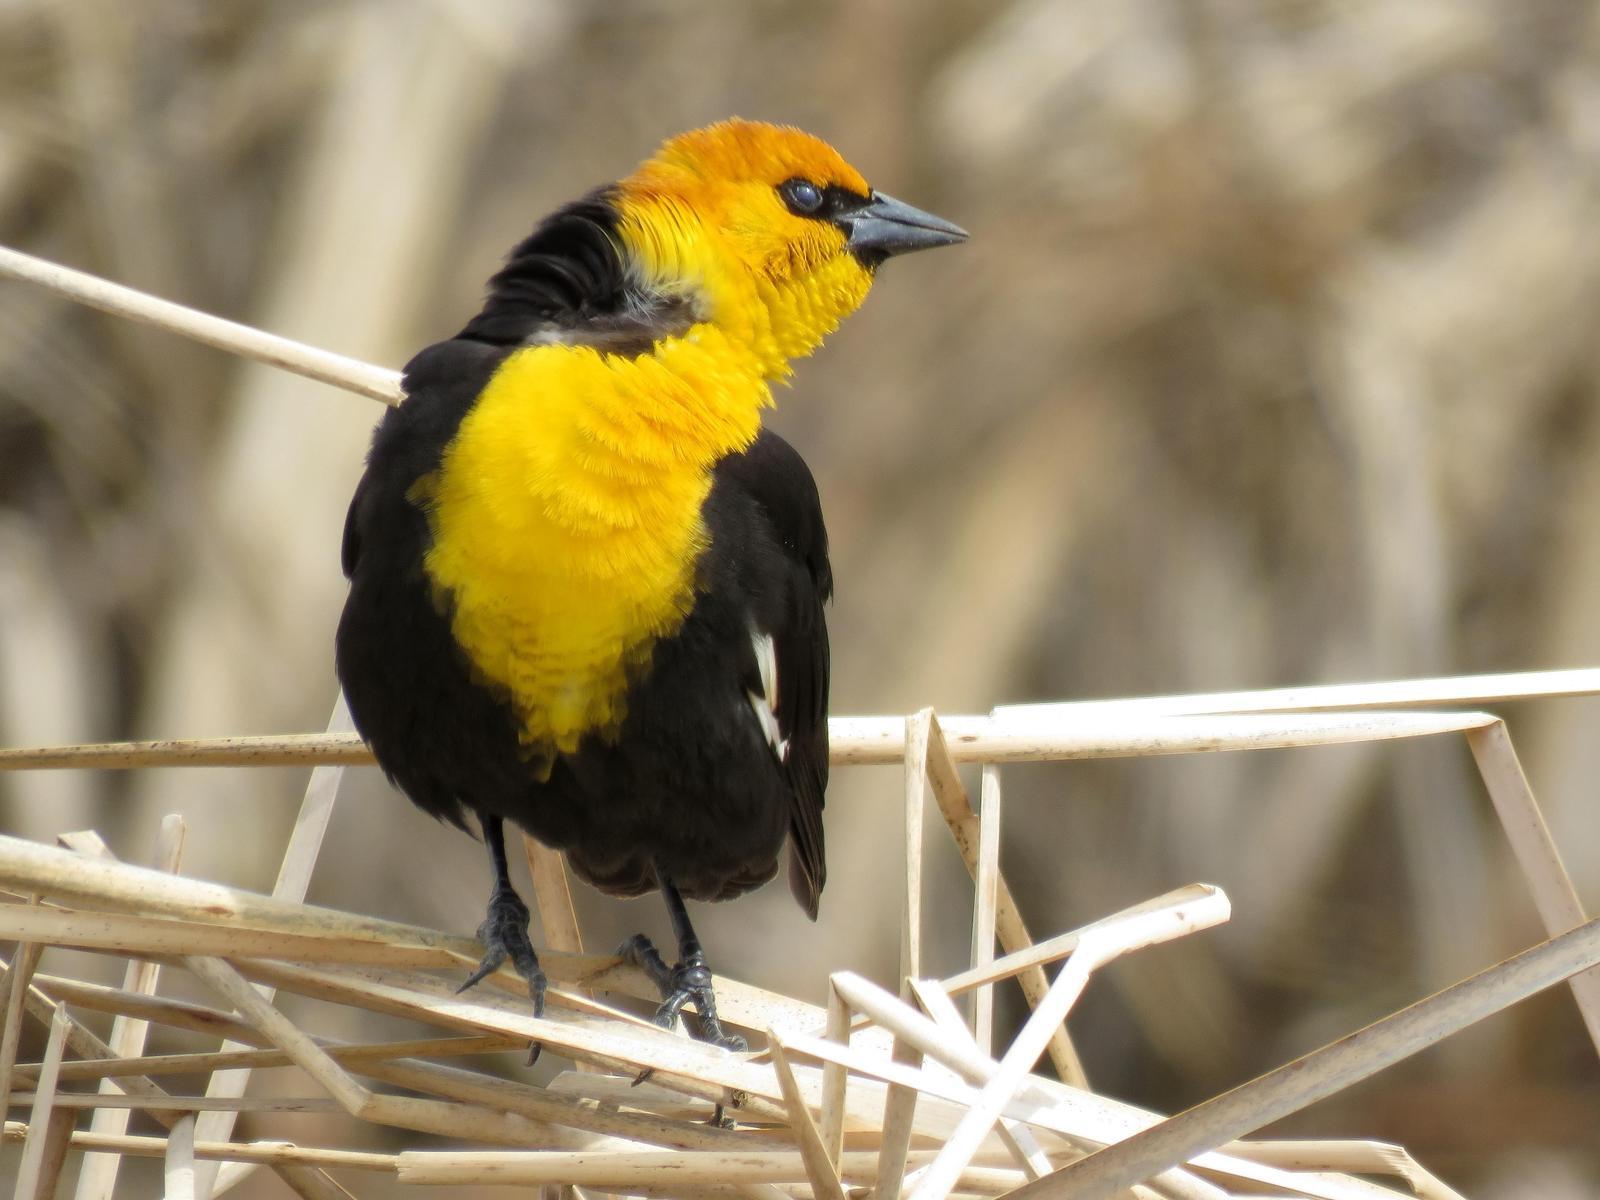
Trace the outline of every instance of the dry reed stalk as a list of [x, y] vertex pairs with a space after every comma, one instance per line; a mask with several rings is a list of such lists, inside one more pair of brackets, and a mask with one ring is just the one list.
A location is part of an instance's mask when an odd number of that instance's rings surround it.
[[[319, 935], [369, 943], [441, 949], [467, 957], [482, 952], [473, 939], [279, 899], [223, 885], [167, 875], [126, 864], [101, 862], [0, 834], [0, 880], [9, 891], [27, 890], [31, 881], [38, 881], [40, 892], [53, 899], [146, 916], [203, 916], [207, 922], [232, 928], [263, 930], [286, 936]], [[568, 956], [553, 954], [547, 969], [557, 979], [585, 979], [616, 962], [607, 956], [574, 961]]]
[[685, 1113], [624, 1110], [623, 1104], [591, 1104], [554, 1090], [436, 1064], [404, 1062], [373, 1065], [363, 1071], [371, 1078], [425, 1094], [495, 1108], [591, 1136], [580, 1140], [584, 1145], [625, 1144], [690, 1151], [754, 1145], [771, 1145], [783, 1141], [762, 1133], [735, 1131], [706, 1123], [712, 1108], [703, 1102]]
[[1554, 670], [1485, 674], [1229, 692], [998, 706], [991, 715], [1000, 718], [1051, 724], [1081, 716], [1245, 714], [1471, 705], [1543, 698], [1579, 697], [1600, 694], [1600, 668], [1574, 668]]
[[[880, 1126], [881, 1140], [875, 1164], [875, 1192], [885, 1196], [899, 1196], [907, 1169], [920, 1089], [890, 1081], [883, 1104]], [[892, 1043], [891, 1061], [916, 1069], [922, 1065], [922, 1052], [897, 1037]], [[843, 1171], [846, 1151], [842, 1151], [831, 1160], [835, 1169]]]
[[393, 405], [401, 398], [398, 372], [377, 367], [196, 310], [0, 245], [0, 276], [26, 281], [102, 311], [160, 328], [236, 355], [279, 368]]
[[70, 1107], [58, 1103], [53, 1108], [43, 1138], [31, 1194], [23, 1190], [20, 1178], [14, 1196], [15, 1200], [52, 1200], [59, 1190], [60, 1177], [71, 1148], [71, 1137], [79, 1114]]
[[[1261, 750], [1345, 744], [1463, 732], [1495, 721], [1489, 713], [1372, 711], [1177, 715], [1115, 712], [1071, 720], [997, 711], [997, 716], [941, 716], [950, 759], [957, 763], [1065, 761], [1236, 750]], [[0, 770], [168, 767], [351, 765], [372, 765], [371, 753], [355, 734], [322, 733], [11, 748], [0, 750]], [[834, 765], [887, 765], [903, 763], [906, 751], [904, 719], [885, 717], [830, 717], [830, 762]]]
[[1304, 1139], [1230, 1143], [1229, 1149], [1255, 1161], [1294, 1170], [1350, 1172], [1373, 1175], [1392, 1175], [1404, 1180], [1420, 1200], [1466, 1200], [1461, 1195], [1427, 1171], [1402, 1147], [1393, 1144], [1361, 1140], [1315, 1140]]
[[[639, 1081], [636, 1076], [603, 1074], [579, 1071], [561, 1073], [548, 1082], [541, 1091], [593, 1101], [602, 1108], [623, 1108], [678, 1120], [707, 1122], [714, 1112], [714, 1107], [703, 1099], [648, 1081]], [[781, 1139], [784, 1135], [781, 1128], [775, 1131]]]
[[[90, 1154], [81, 1163], [75, 1191], [75, 1200], [109, 1200], [113, 1197], [121, 1160], [117, 1156]], [[150, 863], [152, 869], [172, 874], [178, 872], [187, 827], [179, 814], [168, 814], [162, 821]], [[149, 1023], [124, 1015], [114, 1018], [109, 1044], [118, 1056], [124, 1058], [138, 1056], [143, 1048]], [[148, 995], [155, 992], [159, 976], [159, 965], [148, 961], [130, 960], [124, 974], [123, 990]], [[120, 1134], [127, 1131], [129, 1112], [106, 1106], [93, 1114], [90, 1127], [91, 1133]], [[98, 1087], [99, 1093], [123, 1095], [121, 1088], [110, 1078], [101, 1078]], [[151, 1097], [135, 1098], [150, 1103]], [[38, 914], [52, 910], [37, 909]]]
[[[1523, 771], [1505, 723], [1500, 721], [1468, 733], [1467, 741], [1521, 871], [1530, 888], [1538, 914], [1551, 937], [1582, 925], [1588, 917]], [[1577, 974], [1569, 983], [1595, 1049], [1600, 1053], [1600, 970]]]
[[[982, 823], [973, 810], [957, 771], [941, 721], [928, 709], [929, 734], [921, 768], [931, 785], [940, 811], [966, 867], [976, 882], [978, 876]], [[1033, 944], [1032, 936], [1021, 917], [1019, 909], [1003, 876], [997, 870], [994, 882], [994, 932], [1007, 952], [1019, 951]], [[1085, 1070], [1064, 1026], [1054, 1027], [1048, 1043], [1051, 1060], [1061, 1079], [1079, 1086], [1088, 1085]], [[1031, 1009], [1041, 1003], [1049, 988], [1042, 970], [1028, 969], [1019, 973], [1018, 983]]]
[[1213, 885], [1196, 883], [1188, 885], [1123, 910], [1114, 916], [1053, 937], [997, 959], [982, 967], [976, 966], [940, 981], [940, 986], [951, 996], [1012, 977], [1029, 968], [1044, 965], [1073, 953], [1083, 934], [1109, 921], [1190, 903], [1205, 903], [1222, 893]]
[[[12, 1073], [19, 1042], [22, 1023], [21, 1019], [34, 972], [42, 952], [42, 944], [37, 942], [20, 941], [6, 972], [3, 1012], [4, 1021], [0, 1025], [0, 1117], [5, 1113], [11, 1088]], [[37, 897], [30, 897], [29, 906], [38, 904]]]
[[328, 763], [347, 765], [371, 765], [374, 759], [359, 735], [313, 733], [292, 735], [180, 739], [0, 750], [0, 769], [124, 769], [189, 766], [304, 766]]
[[549, 947], [565, 953], [580, 955], [584, 952], [581, 934], [571, 896], [564, 854], [549, 848], [525, 833], [522, 839], [544, 942]]
[[[981, 773], [978, 837], [974, 872], [974, 909], [970, 958], [971, 969], [980, 970], [992, 963], [995, 957], [999, 870], [1001, 789], [999, 765], [985, 762]], [[975, 1041], [981, 1052], [988, 1054], [992, 1048], [994, 995], [992, 983], [977, 986], [973, 996], [972, 1020]]]
[[[844, 1114], [848, 1075], [843, 1065], [824, 1061], [819, 1116], [819, 1131], [831, 1163], [836, 1164], [843, 1146]], [[832, 1042], [846, 1046], [850, 1044], [851, 1012], [829, 978], [827, 1014], [824, 1036]]]
[[[259, 1163], [264, 1165], [280, 1162], [331, 1168], [363, 1170], [393, 1173], [397, 1168], [395, 1156], [382, 1154], [334, 1149], [302, 1147], [283, 1142], [260, 1141], [248, 1143], [195, 1143], [194, 1156], [200, 1159]], [[79, 1131], [72, 1134], [71, 1143], [74, 1149], [103, 1151], [140, 1157], [164, 1158], [167, 1152], [168, 1138], [132, 1135], [100, 1135]], [[20, 1140], [26, 1136], [27, 1128], [23, 1123], [7, 1121], [3, 1136], [8, 1140]]]
[[443, 968], [457, 965], [460, 957], [440, 948], [345, 941], [329, 935], [297, 935], [284, 932], [229, 928], [197, 922], [88, 911], [80, 909], [33, 908], [17, 904], [0, 904], [0, 939], [35, 939], [52, 944], [131, 955], [180, 955], [186, 953], [274, 958], [291, 961], [344, 963], [398, 967]]
[[845, 1200], [844, 1190], [836, 1168], [836, 1160], [832, 1157], [800, 1091], [799, 1085], [775, 1034], [769, 1032], [772, 1048], [772, 1060], [789, 1113], [792, 1128], [798, 1140], [802, 1164], [816, 1200]]
[[[181, 1114], [193, 1114], [208, 1111], [251, 1112], [305, 1112], [329, 1114], [343, 1111], [336, 1102], [319, 1097], [210, 1097], [202, 1095], [175, 1095], [158, 1098], [117, 1094], [95, 1095], [57, 1092], [52, 1101], [57, 1106], [126, 1114], [132, 1111], [166, 1111]], [[30, 1103], [34, 1097], [30, 1095], [26, 1097]]]
[[[246, 1050], [229, 1052], [191, 1053], [104, 1059], [93, 1058], [63, 1063], [59, 1077], [64, 1081], [75, 1082], [134, 1075], [190, 1074], [230, 1067], [275, 1068], [293, 1064], [286, 1054], [277, 1050]], [[508, 1051], [522, 1046], [522, 1040], [494, 1035], [473, 1037], [450, 1037], [374, 1043], [324, 1044], [330, 1055], [343, 1064], [360, 1063], [410, 1057], [449, 1057]], [[20, 1079], [35, 1078], [39, 1064], [18, 1064], [15, 1075]]]
[[[910, 1200], [935, 1200], [946, 1195], [1034, 1066], [1095, 971], [1124, 954], [1226, 922], [1231, 912], [1226, 896], [1219, 890], [1212, 896], [1175, 908], [1158, 909], [1120, 920], [1110, 920], [1081, 935], [1078, 947], [1015, 1038], [975, 1102], [913, 1191]], [[1146, 1178], [1143, 1174], [1128, 1183]]]
[[[903, 838], [904, 856], [902, 892], [900, 963], [899, 977], [903, 980], [921, 975], [922, 887], [922, 858], [928, 753], [933, 721], [933, 709], [925, 708], [906, 718], [904, 723], [903, 794]], [[830, 748], [832, 744], [832, 731], [830, 726]]]
[[52, 1125], [59, 1068], [65, 1051], [69, 1023], [66, 1013], [58, 1011], [51, 1022], [49, 1037], [31, 1106], [27, 1133], [18, 1170], [15, 1193], [19, 1200], [47, 1200], [54, 1192], [55, 1179], [50, 1177], [47, 1151], [48, 1131]]
[[197, 1190], [195, 1148], [196, 1117], [192, 1114], [181, 1117], [169, 1132], [163, 1166], [163, 1173], [165, 1190], [163, 1200], [196, 1200]]
[[[210, 1036], [252, 1039], [258, 1036], [246, 1022], [223, 1010], [191, 1002], [173, 1000], [165, 997], [149, 997], [104, 985], [83, 982], [65, 977], [41, 974], [36, 977], [37, 989], [54, 1004], [71, 1004], [79, 1008], [139, 1019]], [[107, 1045], [98, 1057], [115, 1057]]]
[[[592, 1154], [583, 1152], [460, 1152], [404, 1151], [399, 1155], [398, 1172], [402, 1183], [437, 1185], [493, 1184], [526, 1186], [553, 1183], [629, 1191], [642, 1184], [663, 1188], [743, 1182], [804, 1183], [808, 1180], [800, 1152], [792, 1151], [712, 1152], [690, 1155], [663, 1153]], [[840, 1175], [847, 1183], [885, 1185], [875, 1153], [846, 1151], [842, 1157]], [[962, 1173], [961, 1186], [988, 1192], [1020, 1182], [1021, 1173], [1004, 1167], [977, 1167]], [[913, 1151], [910, 1160], [919, 1164], [931, 1157], [929, 1151]]]

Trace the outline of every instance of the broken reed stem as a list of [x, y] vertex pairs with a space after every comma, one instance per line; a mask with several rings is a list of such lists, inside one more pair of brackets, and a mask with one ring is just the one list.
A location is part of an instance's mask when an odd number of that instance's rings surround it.
[[291, 372], [395, 406], [402, 398], [399, 373], [196, 310], [0, 245], [0, 276], [32, 283], [98, 310], [160, 328], [236, 355]]
[[1600, 920], [1595, 920], [1524, 952], [1329, 1045], [1019, 1189], [1011, 1200], [1105, 1200], [1131, 1185], [1271, 1123], [1349, 1086], [1469, 1025], [1600, 963]]
[[1124, 954], [1220, 924], [1228, 919], [1231, 909], [1226, 895], [1218, 889], [1213, 896], [1107, 921], [1081, 935], [1079, 945], [1013, 1041], [990, 1078], [984, 1084], [977, 1102], [967, 1111], [912, 1194], [912, 1200], [943, 1200], [1026, 1078], [1096, 970]]
[[[113, 1200], [121, 1162], [119, 1156], [91, 1154], [81, 1164], [74, 1200]], [[175, 874], [179, 870], [186, 833], [186, 824], [180, 814], [169, 814], [163, 818], [150, 863], [152, 869]], [[125, 1058], [140, 1056], [143, 1050], [148, 1026], [147, 1021], [119, 1014], [114, 1020], [109, 1043], [116, 1054]], [[147, 960], [130, 959], [124, 973], [123, 990], [152, 996], [156, 992], [160, 966]], [[128, 1130], [130, 1111], [105, 1105], [93, 1113], [90, 1128], [93, 1133], [122, 1134]], [[122, 1095], [120, 1087], [110, 1078], [101, 1078], [98, 1092]], [[150, 1097], [135, 1099], [150, 1104]], [[37, 909], [41, 913], [56, 910]]]

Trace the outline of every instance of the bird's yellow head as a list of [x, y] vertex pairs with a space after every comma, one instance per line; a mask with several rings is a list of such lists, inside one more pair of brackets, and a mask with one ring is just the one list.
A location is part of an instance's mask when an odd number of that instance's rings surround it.
[[893, 254], [965, 240], [965, 233], [956, 226], [872, 190], [859, 172], [828, 144], [795, 128], [731, 119], [674, 137], [617, 187], [616, 200], [629, 269], [641, 289], [685, 300], [697, 321], [706, 321], [753, 350], [768, 378], [787, 374], [789, 360], [809, 353], [865, 299], [878, 264]]

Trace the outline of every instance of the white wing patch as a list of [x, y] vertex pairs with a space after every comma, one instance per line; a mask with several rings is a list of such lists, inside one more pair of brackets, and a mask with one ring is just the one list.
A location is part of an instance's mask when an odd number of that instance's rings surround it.
[[773, 638], [752, 625], [750, 632], [760, 680], [761, 691], [749, 690], [746, 695], [765, 737], [781, 762], [786, 761], [789, 748], [788, 740], [782, 737], [778, 721], [778, 664]]

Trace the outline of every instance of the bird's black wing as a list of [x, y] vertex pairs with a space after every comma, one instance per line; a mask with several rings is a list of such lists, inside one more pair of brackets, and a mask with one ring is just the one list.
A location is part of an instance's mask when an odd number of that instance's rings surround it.
[[776, 659], [777, 717], [781, 764], [791, 795], [791, 889], [802, 907], [815, 920], [826, 875], [822, 813], [828, 774], [828, 741], [829, 645], [823, 606], [833, 593], [826, 532], [814, 478], [800, 455], [779, 436], [765, 429], [747, 451], [724, 460], [717, 469], [745, 490], [763, 510], [779, 542], [785, 575], [759, 632], [771, 637]]

